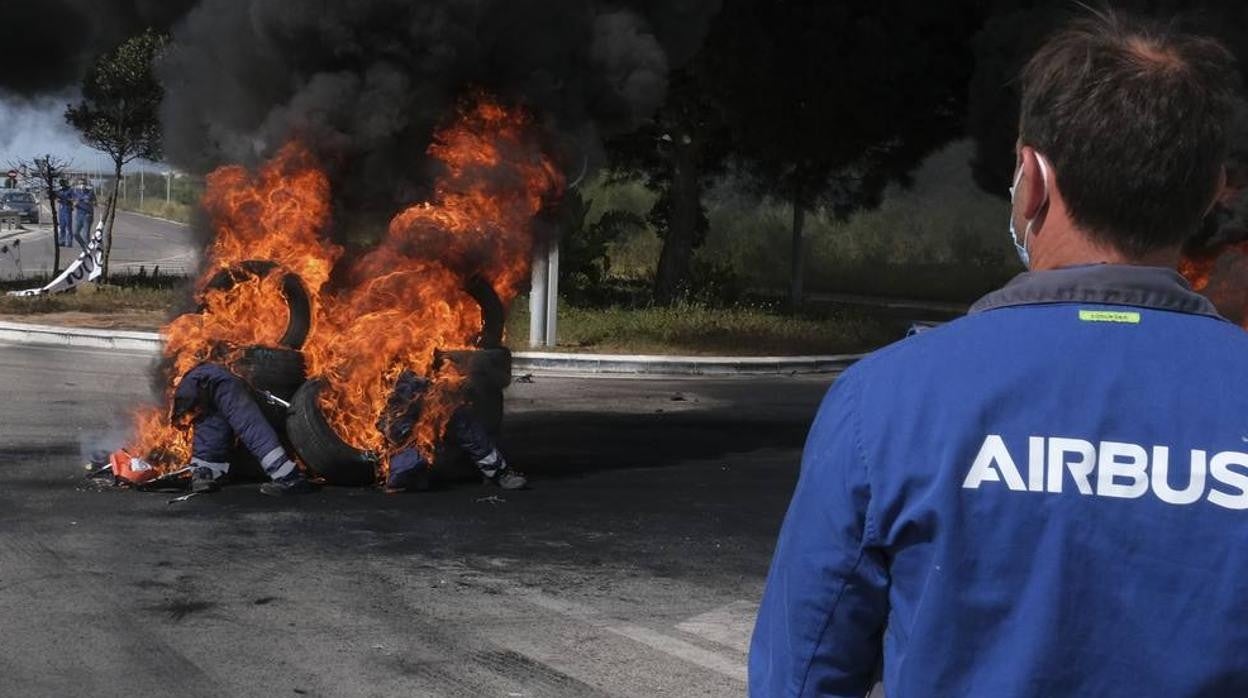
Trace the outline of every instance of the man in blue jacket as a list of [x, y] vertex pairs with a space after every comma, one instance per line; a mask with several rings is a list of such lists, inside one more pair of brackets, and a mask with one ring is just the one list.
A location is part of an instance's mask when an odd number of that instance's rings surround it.
[[1217, 42], [1109, 14], [1073, 24], [1048, 41], [1025, 68], [1010, 229], [1029, 271], [978, 302], [967, 317], [878, 351], [844, 374], [828, 394], [809, 433], [799, 481], [778, 541], [751, 646], [749, 666], [752, 696], [864, 696], [880, 674], [887, 697], [1248, 696], [1248, 333], [1227, 322], [1174, 271], [1182, 242], [1197, 229], [1221, 186], [1233, 87], [1232, 58]]
[[58, 247], [72, 247], [72, 213], [74, 201], [74, 193], [66, 179], [61, 179], [54, 195], [57, 205], [58, 228], [56, 234]]
[[74, 239], [83, 250], [87, 249], [92, 233], [92, 226], [96, 201], [95, 192], [85, 179], [79, 179], [78, 184], [73, 193], [74, 207], [74, 220], [73, 235]]

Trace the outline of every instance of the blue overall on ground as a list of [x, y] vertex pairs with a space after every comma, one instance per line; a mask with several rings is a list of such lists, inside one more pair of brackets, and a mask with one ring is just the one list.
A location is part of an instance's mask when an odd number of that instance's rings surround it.
[[[386, 486], [397, 488], [411, 487], [425, 471], [432, 467], [430, 457], [410, 443], [411, 432], [419, 421], [423, 406], [423, 399], [430, 386], [429, 380], [410, 371], [404, 371], [397, 380], [377, 425], [391, 446], [402, 447], [391, 457]], [[507, 468], [506, 462], [483, 425], [473, 415], [467, 405], [460, 405], [450, 416], [442, 438], [452, 440], [486, 477], [493, 477], [499, 472]]]
[[192, 466], [209, 468], [219, 477], [228, 473], [231, 452], [239, 441], [257, 459], [267, 475], [276, 481], [297, 474], [297, 467], [287, 454], [276, 432], [263, 415], [245, 382], [220, 364], [206, 363], [193, 368], [183, 377], [175, 391], [173, 401], [173, 413], [175, 420], [186, 414], [193, 415]]
[[1248, 370], [1248, 333], [1223, 320], [1170, 269], [1100, 265], [1025, 274], [976, 305], [968, 317], [899, 342], [861, 361], [838, 380], [826, 397], [807, 439], [800, 478], [777, 545], [751, 646], [750, 687], [752, 696], [864, 696], [881, 670], [887, 698], [1113, 696], [1248, 696]]

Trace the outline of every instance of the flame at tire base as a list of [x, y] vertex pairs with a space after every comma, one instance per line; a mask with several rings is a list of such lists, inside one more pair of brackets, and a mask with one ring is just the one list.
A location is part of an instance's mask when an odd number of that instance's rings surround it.
[[[300, 275], [311, 297], [312, 327], [303, 348], [310, 377], [326, 380], [319, 402], [329, 423], [344, 441], [357, 448], [384, 454], [390, 449], [374, 425], [399, 374], [407, 368], [429, 376], [437, 349], [471, 348], [482, 328], [481, 306], [464, 290], [472, 276], [484, 276], [507, 308], [528, 275], [538, 213], [562, 193], [564, 179], [540, 147], [529, 114], [477, 93], [464, 101], [454, 121], [435, 134], [427, 153], [443, 168], [429, 200], [406, 208], [392, 219], [380, 244], [352, 260], [325, 237], [331, 221], [330, 182], [306, 147], [292, 141], [254, 173], [238, 166], [224, 167], [209, 175], [203, 205], [216, 231], [196, 293], [204, 312], [180, 315], [162, 329], [171, 379], [166, 389], [166, 405], [179, 377], [203, 361], [235, 362], [247, 346], [275, 346], [290, 318], [280, 287], [282, 268]], [[165, 407], [147, 407], [136, 411], [130, 452], [144, 454], [165, 469], [190, 460], [190, 433], [171, 424]], [[432, 450], [453, 410], [463, 403], [465, 377], [449, 361], [438, 367], [410, 444]], [[222, 270], [256, 258], [272, 260], [282, 267], [265, 276], [246, 279], [225, 290], [205, 288], [208, 279]], [[332, 274], [346, 283], [328, 284]]]

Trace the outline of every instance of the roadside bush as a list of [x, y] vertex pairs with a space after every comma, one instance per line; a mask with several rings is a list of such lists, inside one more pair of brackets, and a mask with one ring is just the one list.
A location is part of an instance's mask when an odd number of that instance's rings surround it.
[[[970, 143], [955, 143], [922, 164], [911, 189], [892, 187], [879, 208], [839, 221], [824, 209], [808, 214], [804, 238], [807, 252], [806, 286], [809, 293], [841, 293], [967, 302], [1000, 285], [1020, 270], [1005, 232], [1009, 204], [978, 189], [971, 180], [969, 168]], [[747, 188], [727, 177], [707, 194], [710, 230], [706, 244], [697, 254], [698, 265], [731, 271], [745, 291], [778, 297], [786, 293], [790, 268], [792, 208], [786, 203], [746, 195]], [[610, 278], [652, 278], [661, 244], [651, 231], [636, 231], [622, 236], [610, 246]]]

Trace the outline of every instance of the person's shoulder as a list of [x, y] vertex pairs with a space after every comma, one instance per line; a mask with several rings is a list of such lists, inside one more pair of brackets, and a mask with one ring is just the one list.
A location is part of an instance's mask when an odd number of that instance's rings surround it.
[[942, 324], [922, 328], [906, 337], [867, 354], [850, 369], [856, 374], [875, 374], [894, 371], [902, 367], [913, 367], [934, 359], [938, 359], [955, 345], [980, 336], [985, 336], [990, 330], [981, 313], [961, 317]]

